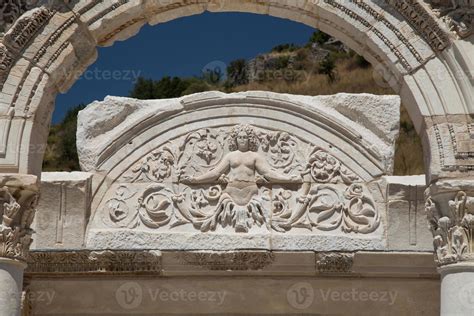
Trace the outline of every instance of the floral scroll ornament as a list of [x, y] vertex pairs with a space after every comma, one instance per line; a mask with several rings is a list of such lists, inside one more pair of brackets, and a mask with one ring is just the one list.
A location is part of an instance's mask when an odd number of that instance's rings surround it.
[[142, 225], [152, 229], [160, 229], [166, 225], [171, 229], [189, 223], [202, 232], [214, 231], [231, 227], [235, 232], [246, 233], [252, 229], [271, 230], [284, 233], [294, 228], [327, 231], [339, 229], [347, 233], [371, 233], [379, 227], [380, 219], [374, 201], [359, 177], [347, 168], [333, 155], [324, 149], [305, 143], [286, 132], [268, 130], [245, 124], [225, 128], [207, 128], [192, 132], [155, 150], [134, 167], [124, 179], [132, 183], [152, 183], [137, 198], [137, 210], [133, 214], [129, 211], [131, 194], [122, 188], [118, 189], [115, 197], [108, 201], [109, 213], [112, 222], [120, 226], [133, 228]]
[[173, 206], [173, 198], [174, 193], [161, 184], [153, 184], [146, 189], [138, 200], [139, 208], [138, 213], [142, 223], [149, 228], [158, 228], [167, 224], [170, 222], [172, 216]]
[[171, 176], [172, 168], [175, 162], [175, 158], [172, 151], [169, 147], [166, 146], [162, 148], [154, 151], [150, 154], [143, 160], [134, 167], [132, 169], [133, 177], [132, 175], [125, 178], [131, 182], [142, 181], [162, 182], [165, 179]]
[[360, 179], [341, 164], [339, 160], [329, 153], [322, 148], [316, 147], [311, 154], [309, 158], [308, 166], [314, 181], [318, 183], [336, 183], [340, 180], [347, 184], [351, 184], [354, 182], [360, 181]]
[[130, 191], [126, 185], [121, 185], [116, 189], [114, 198], [109, 199], [106, 203], [106, 208], [108, 211], [108, 219], [105, 220], [107, 224], [109, 218], [114, 225], [121, 227], [126, 227], [129, 223], [130, 220], [125, 220], [130, 218], [130, 210], [128, 205], [126, 201], [130, 199], [137, 193]]

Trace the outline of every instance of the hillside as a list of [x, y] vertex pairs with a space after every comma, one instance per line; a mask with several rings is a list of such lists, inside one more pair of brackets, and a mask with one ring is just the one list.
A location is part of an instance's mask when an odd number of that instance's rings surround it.
[[[372, 66], [359, 56], [339, 42], [320, 32], [316, 32], [306, 46], [300, 47], [290, 44], [279, 45], [270, 52], [257, 56], [251, 60], [238, 59], [230, 63], [224, 71], [208, 72], [197, 78], [175, 78], [166, 77], [160, 80], [140, 78], [130, 93], [131, 97], [142, 99], [171, 98], [209, 90], [219, 90], [225, 92], [234, 92], [250, 90], [258, 90], [307, 95], [320, 95], [333, 94], [341, 92], [354, 93], [393, 94], [393, 92], [383, 80], [375, 75]], [[61, 124], [52, 126], [48, 140], [48, 144], [43, 167], [44, 171], [53, 171], [62, 170], [67, 171], [78, 170], [79, 166], [76, 153], [75, 140], [76, 116], [82, 105], [71, 110]], [[394, 175], [405, 175], [422, 174], [424, 170], [421, 142], [405, 109], [402, 104], [401, 113], [400, 136], [397, 143]]]

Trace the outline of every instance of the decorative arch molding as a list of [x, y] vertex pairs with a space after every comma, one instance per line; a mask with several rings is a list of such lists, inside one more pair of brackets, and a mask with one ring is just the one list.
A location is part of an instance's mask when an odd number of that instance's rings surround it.
[[[216, 12], [237, 11], [264, 14], [290, 19], [318, 28], [336, 37], [368, 59], [400, 95], [424, 141], [426, 155], [432, 157], [429, 173], [435, 178], [446, 174], [455, 176], [474, 165], [469, 144], [461, 148], [456, 147], [468, 133], [469, 114], [474, 112], [474, 81], [470, 72], [473, 68], [473, 45], [464, 29], [459, 36], [459, 27], [452, 27], [452, 33], [426, 2], [414, 0], [392, 1], [347, 1], [325, 0], [314, 1], [288, 0], [249, 1], [245, 0], [196, 0], [178, 1], [166, 0], [60, 1], [37, 1], [37, 7], [24, 13], [9, 29], [2, 38], [0, 45], [0, 164], [1, 171], [39, 174], [51, 115], [56, 95], [67, 90], [97, 56], [96, 46], [112, 45], [115, 40], [124, 40], [136, 34], [145, 23], [156, 25], [176, 18], [209, 11]], [[452, 144], [450, 134], [443, 134], [445, 130], [452, 131], [452, 124], [461, 124], [459, 131], [455, 128], [455, 136], [461, 139]], [[436, 141], [438, 129], [442, 133], [440, 142]], [[443, 151], [448, 157], [441, 157], [438, 153]], [[468, 40], [459, 40], [460, 35], [465, 36]]]
[[78, 122], [78, 150], [82, 169], [93, 174], [91, 217], [85, 244], [92, 249], [146, 249], [152, 245], [160, 249], [198, 249], [231, 250], [232, 246], [241, 249], [318, 250], [328, 247], [332, 250], [384, 249], [386, 241], [382, 223], [385, 219], [384, 199], [386, 187], [382, 176], [392, 173], [394, 146], [399, 126], [399, 97], [343, 94], [317, 97], [287, 95], [264, 92], [251, 92], [231, 94], [208, 92], [176, 99], [156, 100], [141, 100], [113, 97], [94, 103], [79, 113]]

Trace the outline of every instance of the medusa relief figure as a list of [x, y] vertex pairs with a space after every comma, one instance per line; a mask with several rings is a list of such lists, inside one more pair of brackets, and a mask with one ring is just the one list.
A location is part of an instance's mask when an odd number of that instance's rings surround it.
[[213, 215], [229, 214], [227, 216], [236, 230], [246, 232], [252, 226], [253, 222], [262, 225], [265, 221], [265, 212], [262, 200], [258, 195], [259, 190], [257, 184], [262, 184], [267, 182], [284, 184], [287, 183], [300, 183], [302, 179], [300, 175], [284, 175], [279, 173], [269, 165], [265, 158], [262, 154], [258, 152], [258, 139], [255, 130], [252, 126], [240, 124], [232, 128], [229, 135], [229, 152], [215, 168], [199, 176], [184, 176], [182, 179], [183, 183], [194, 184], [212, 184], [218, 182], [226, 185], [220, 197], [216, 211]]

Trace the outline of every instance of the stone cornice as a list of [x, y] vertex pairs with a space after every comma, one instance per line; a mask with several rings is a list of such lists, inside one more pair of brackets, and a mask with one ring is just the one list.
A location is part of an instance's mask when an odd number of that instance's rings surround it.
[[309, 252], [238, 251], [190, 251], [186, 252], [164, 251], [143, 251], [111, 250], [103, 251], [77, 250], [75, 251], [31, 251], [26, 272], [27, 277], [52, 277], [63, 276], [78, 277], [90, 275], [101, 275], [105, 276], [122, 275], [181, 276], [198, 276], [213, 275], [220, 276], [271, 275], [275, 276], [298, 275], [310, 277], [321, 276], [332, 276], [355, 277], [374, 276], [437, 277], [436, 270], [430, 253], [405, 253], [359, 252], [354, 253], [334, 252], [319, 253]]

